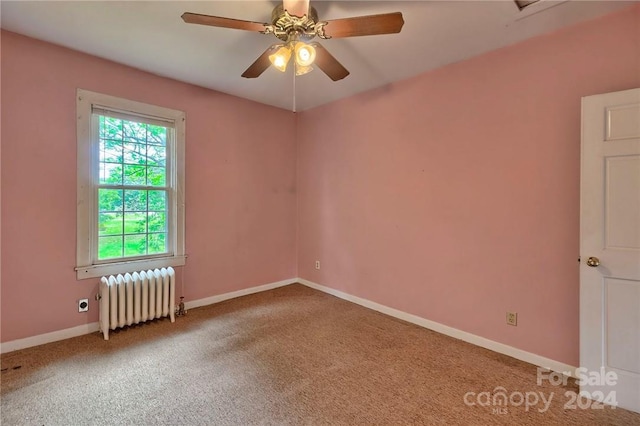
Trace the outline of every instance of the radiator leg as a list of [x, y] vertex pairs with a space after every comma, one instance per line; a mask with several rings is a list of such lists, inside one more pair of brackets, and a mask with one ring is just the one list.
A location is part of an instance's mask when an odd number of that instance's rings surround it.
[[105, 340], [109, 339], [108, 335], [109, 331], [109, 302], [111, 298], [110, 293], [110, 282], [106, 277], [102, 277], [100, 283], [99, 288], [99, 292], [96, 296], [96, 298], [99, 302], [99, 321], [100, 327], [99, 327], [103, 334]]
[[172, 323], [175, 322], [175, 272], [172, 267], [168, 267], [167, 270], [169, 278], [169, 299], [168, 304], [169, 312], [170, 319]]

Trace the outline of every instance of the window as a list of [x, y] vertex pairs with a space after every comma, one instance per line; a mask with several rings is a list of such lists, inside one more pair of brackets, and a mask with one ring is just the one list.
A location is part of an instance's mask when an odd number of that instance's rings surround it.
[[183, 112], [127, 100], [79, 89], [77, 95], [78, 143], [77, 275], [79, 279], [164, 266], [178, 266], [185, 264], [184, 245], [184, 209], [183, 196], [185, 116]]

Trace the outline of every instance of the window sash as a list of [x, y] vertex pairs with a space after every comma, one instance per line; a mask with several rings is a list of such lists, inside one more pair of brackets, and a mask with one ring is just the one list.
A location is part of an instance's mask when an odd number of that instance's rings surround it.
[[92, 105], [92, 114], [97, 115], [131, 121], [143, 124], [147, 124], [175, 129], [175, 121], [158, 117], [156, 117], [135, 112], [125, 111], [104, 107], [97, 105]]
[[[96, 202], [95, 232], [93, 236], [95, 243], [93, 249], [93, 264], [107, 264], [117, 262], [124, 260], [131, 260], [162, 257], [170, 256], [174, 255], [173, 249], [171, 228], [172, 218], [170, 214], [171, 208], [170, 202], [171, 196], [171, 188], [130, 186], [98, 185], [96, 192], [96, 200], [98, 200], [100, 189], [112, 189], [125, 191], [146, 190], [165, 192], [165, 203], [166, 207], [164, 211], [149, 210], [147, 200], [147, 209], [139, 211], [126, 211], [124, 204], [124, 198], [122, 210], [118, 211], [101, 212], [99, 206], [99, 201]], [[140, 255], [127, 256], [124, 252], [124, 240], [126, 236], [135, 235], [144, 235], [147, 240], [147, 246], [146, 251], [148, 251], [148, 237], [155, 234], [165, 234], [165, 251], [158, 253], [147, 253]], [[160, 212], [165, 214], [164, 232], [159, 232], [149, 231], [147, 222], [145, 226], [145, 231], [136, 233], [127, 233], [124, 228], [125, 226], [125, 215], [135, 213], [142, 213], [149, 217], [149, 213], [158, 213]], [[99, 243], [101, 237], [123, 237], [123, 256], [100, 259], [99, 252], [100, 247]], [[108, 235], [101, 235], [99, 230], [101, 213], [118, 213], [122, 214], [122, 223], [123, 227], [121, 233]]]

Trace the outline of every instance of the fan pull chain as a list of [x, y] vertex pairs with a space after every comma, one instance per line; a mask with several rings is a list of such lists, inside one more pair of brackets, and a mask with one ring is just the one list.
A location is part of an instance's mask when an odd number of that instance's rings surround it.
[[296, 110], [296, 78], [295, 65], [294, 68], [292, 75], [293, 75], [293, 111], [295, 114]]

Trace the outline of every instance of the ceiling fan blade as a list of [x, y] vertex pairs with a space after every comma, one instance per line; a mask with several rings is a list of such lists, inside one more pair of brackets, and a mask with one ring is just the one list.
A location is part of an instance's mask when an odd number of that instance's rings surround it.
[[217, 27], [227, 28], [259, 32], [264, 30], [266, 24], [256, 22], [220, 17], [186, 12], [181, 17], [185, 23], [205, 25]]
[[242, 75], [242, 77], [249, 78], [256, 78], [260, 76], [271, 64], [269, 59], [269, 55], [273, 53], [279, 45], [272, 45], [263, 52], [256, 60], [256, 61], [247, 68]]
[[313, 45], [316, 51], [316, 56], [314, 64], [318, 66], [326, 75], [334, 81], [341, 80], [349, 75], [349, 71], [334, 57], [318, 43], [314, 43]]
[[339, 38], [383, 34], [400, 33], [404, 23], [403, 17], [401, 12], [395, 12], [384, 14], [364, 16], [349, 18], [329, 20], [324, 28], [325, 34], [332, 38]]
[[309, 8], [309, 0], [283, 0], [283, 9], [289, 12], [290, 15], [301, 17], [308, 14]]

